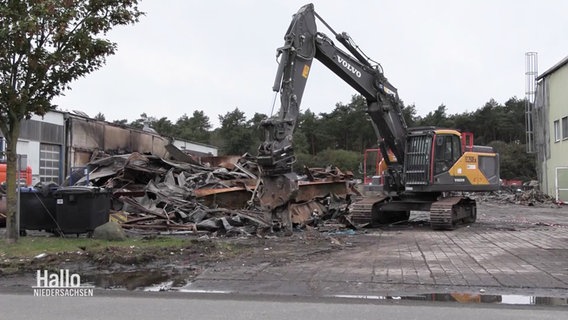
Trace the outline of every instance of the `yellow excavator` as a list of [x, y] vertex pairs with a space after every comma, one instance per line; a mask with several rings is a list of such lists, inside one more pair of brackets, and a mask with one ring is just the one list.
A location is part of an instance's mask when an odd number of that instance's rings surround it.
[[[347, 33], [337, 33], [315, 12], [312, 3], [302, 7], [294, 16], [284, 37], [285, 45], [277, 49], [279, 63], [273, 89], [280, 93], [280, 106], [278, 114], [262, 122], [267, 137], [259, 148], [258, 161], [261, 169], [262, 191], [259, 195], [261, 205], [273, 209], [287, 202], [283, 195], [298, 192], [297, 179], [292, 171], [292, 165], [295, 160], [292, 136], [299, 114], [301, 101], [314, 57], [363, 96], [367, 103], [367, 112], [371, 119], [377, 135], [381, 154], [390, 156], [384, 157], [385, 164], [383, 193], [374, 197], [370, 197], [352, 205], [352, 214], [357, 217], [382, 224], [408, 220], [411, 210], [430, 212], [430, 221], [432, 229], [452, 229], [461, 223], [475, 223], [477, 213], [475, 200], [465, 196], [463, 192], [485, 192], [499, 189], [499, 155], [490, 147], [473, 145], [473, 135], [451, 129], [430, 127], [408, 128], [402, 114], [402, 105], [396, 89], [385, 77], [382, 66], [364, 54]], [[317, 29], [316, 19], [332, 32], [334, 40]], [[345, 47], [347, 52], [335, 46], [334, 39]]]

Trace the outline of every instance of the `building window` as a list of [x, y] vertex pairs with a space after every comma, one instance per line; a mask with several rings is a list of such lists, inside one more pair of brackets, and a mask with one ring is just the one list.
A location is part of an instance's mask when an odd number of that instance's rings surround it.
[[560, 140], [560, 125], [559, 120], [555, 120], [554, 123], [554, 136], [555, 142], [559, 142]]
[[563, 117], [562, 120], [562, 139], [568, 139], [568, 117]]

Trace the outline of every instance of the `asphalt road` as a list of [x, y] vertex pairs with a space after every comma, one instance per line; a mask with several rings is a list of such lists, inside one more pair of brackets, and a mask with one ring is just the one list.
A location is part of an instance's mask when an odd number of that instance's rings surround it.
[[0, 294], [1, 319], [40, 319], [50, 320], [73, 319], [103, 319], [107, 320], [142, 319], [231, 319], [235, 320], [246, 319], [314, 319], [318, 320], [341, 319], [417, 319], [421, 320], [436, 319], [484, 320], [499, 319], [531, 320], [536, 319], [568, 319], [568, 313], [565, 308], [551, 307], [521, 307], [501, 305], [495, 306], [447, 304], [441, 303], [422, 303], [412, 304], [400, 302], [380, 303], [361, 300], [331, 299], [309, 299], [273, 297], [241, 297], [237, 300], [216, 295], [191, 295], [167, 297], [153, 295], [137, 296], [100, 296], [77, 298], [43, 297], [34, 297], [30, 294]]

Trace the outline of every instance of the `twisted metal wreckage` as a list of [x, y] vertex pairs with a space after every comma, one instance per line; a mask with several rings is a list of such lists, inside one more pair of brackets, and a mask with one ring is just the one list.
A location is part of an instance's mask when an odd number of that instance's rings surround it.
[[355, 228], [347, 214], [347, 208], [353, 195], [358, 194], [351, 184], [352, 174], [345, 174], [335, 167], [307, 169], [298, 182], [298, 191], [293, 196], [273, 194], [274, 203], [281, 203], [283, 197], [292, 200], [271, 210], [261, 207], [257, 197], [262, 190], [257, 164], [251, 156], [203, 157], [198, 161], [176, 150], [169, 150], [174, 159], [166, 159], [151, 155], [135, 153], [105, 157], [91, 162], [86, 166], [87, 170], [75, 171], [68, 180], [74, 185], [91, 185], [111, 189], [113, 194], [111, 219], [120, 223], [123, 228], [173, 232], [215, 232], [246, 235], [285, 230], [308, 225], [316, 226], [321, 230]]

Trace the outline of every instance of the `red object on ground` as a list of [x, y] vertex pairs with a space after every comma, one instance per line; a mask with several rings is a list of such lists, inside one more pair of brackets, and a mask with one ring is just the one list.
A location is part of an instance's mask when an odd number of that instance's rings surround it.
[[[32, 184], [32, 169], [29, 165], [25, 170], [21, 170], [20, 175], [20, 181], [25, 181], [26, 186], [31, 186]], [[7, 167], [6, 163], [0, 163], [0, 183], [2, 183], [6, 181]]]

